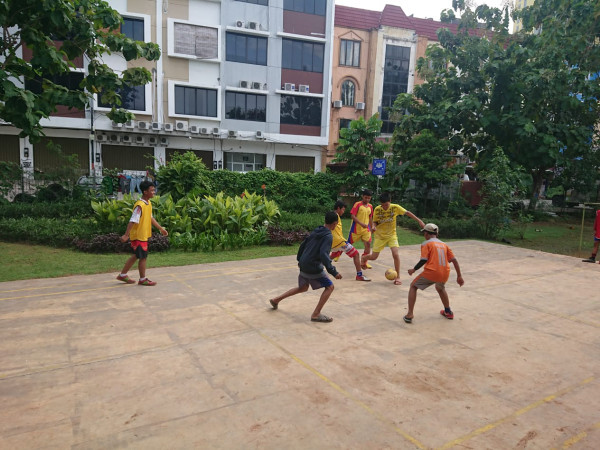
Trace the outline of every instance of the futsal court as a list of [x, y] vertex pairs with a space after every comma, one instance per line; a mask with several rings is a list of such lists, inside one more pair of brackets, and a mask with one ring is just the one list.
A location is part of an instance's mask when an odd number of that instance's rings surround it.
[[394, 449], [439, 448], [474, 449], [550, 448], [595, 449], [600, 441], [600, 265], [580, 263], [580, 259], [476, 241], [450, 242], [462, 270], [466, 285], [458, 287], [453, 270], [447, 288], [455, 317], [453, 321], [440, 316], [441, 303], [434, 288], [419, 292], [412, 325], [403, 323], [410, 278], [406, 272], [420, 258], [419, 245], [401, 247], [402, 287], [384, 279], [384, 271], [393, 265], [390, 251], [386, 249], [368, 272], [373, 282], [355, 282], [353, 262], [343, 254], [336, 266], [343, 276], [322, 312], [334, 318], [330, 324], [309, 321], [321, 291], [310, 291], [282, 301], [275, 312], [267, 301], [297, 284], [297, 268], [294, 256], [169, 268], [153, 268], [150, 255], [147, 275], [159, 283], [154, 288], [119, 283], [115, 273], [0, 283], [0, 449], [250, 449]]

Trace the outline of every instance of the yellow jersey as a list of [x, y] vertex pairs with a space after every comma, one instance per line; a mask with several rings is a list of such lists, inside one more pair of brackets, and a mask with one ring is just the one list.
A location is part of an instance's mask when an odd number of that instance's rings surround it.
[[130, 240], [147, 241], [152, 234], [152, 206], [149, 200], [146, 204], [146, 202], [140, 199], [134, 205], [134, 212], [138, 205], [141, 209], [141, 215], [138, 223], [135, 223], [131, 229], [130, 234]]
[[386, 210], [380, 205], [375, 208], [373, 215], [373, 221], [376, 226], [375, 237], [381, 239], [389, 238], [396, 235], [396, 229], [397, 225], [396, 220], [396, 216], [403, 215], [407, 212], [403, 207], [397, 204], [390, 204], [389, 208]]

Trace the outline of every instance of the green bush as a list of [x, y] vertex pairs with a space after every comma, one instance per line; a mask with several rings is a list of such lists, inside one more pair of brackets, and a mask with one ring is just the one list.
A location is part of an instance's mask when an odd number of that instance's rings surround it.
[[156, 175], [156, 179], [159, 184], [162, 195], [166, 194], [170, 194], [176, 201], [188, 195], [201, 196], [214, 191], [211, 187], [209, 173], [205, 165], [193, 152], [188, 152], [181, 154], [176, 152], [171, 160], [165, 165], [160, 167]]
[[267, 240], [266, 227], [261, 227], [256, 230], [248, 231], [241, 233], [237, 233], [231, 234], [226, 231], [216, 235], [210, 232], [198, 233], [184, 232], [186, 233], [174, 233], [171, 237], [171, 246], [186, 251], [199, 251], [210, 252], [218, 250], [233, 250], [244, 247], [260, 245], [264, 244]]
[[[90, 239], [74, 239], [73, 244], [76, 248], [84, 252], [99, 253], [112, 253], [116, 252], [131, 253], [132, 251], [130, 242], [122, 242], [120, 239], [122, 235], [118, 233], [111, 233], [94, 236]], [[168, 250], [169, 246], [169, 242], [168, 238], [158, 233], [155, 233], [149, 238], [148, 243], [152, 252], [158, 252]]]
[[16, 219], [12, 218], [6, 219], [0, 219], [0, 229], [2, 229], [2, 239], [6, 241], [21, 242], [28, 242], [60, 247], [67, 247], [72, 245], [73, 240], [77, 238], [84, 239], [90, 238], [95, 232], [92, 221], [88, 219], [26, 218]]
[[81, 200], [83, 201], [69, 201], [53, 203], [34, 202], [32, 203], [10, 203], [4, 204], [0, 210], [0, 219], [9, 218], [19, 218], [23, 217], [38, 218], [72, 218], [89, 217], [93, 215], [93, 211], [90, 205], [89, 201]]
[[285, 231], [311, 231], [324, 223], [324, 214], [320, 213], [295, 213], [284, 211], [283, 210], [277, 224], [278, 228]]
[[[445, 238], [464, 239], [486, 239], [485, 232], [480, 225], [475, 219], [465, 219], [445, 217], [431, 218], [420, 218], [426, 223], [434, 223], [439, 226], [440, 234], [440, 239], [444, 240]], [[403, 227], [413, 230], [419, 231], [420, 228], [417, 222], [407, 217], [402, 217], [398, 219], [398, 224]]]

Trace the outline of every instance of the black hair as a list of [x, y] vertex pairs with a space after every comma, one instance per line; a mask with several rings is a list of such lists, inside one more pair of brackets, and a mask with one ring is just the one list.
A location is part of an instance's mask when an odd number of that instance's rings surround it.
[[384, 192], [380, 195], [379, 199], [381, 203], [391, 202], [391, 196], [389, 192]]
[[362, 195], [371, 196], [373, 195], [373, 192], [369, 189], [365, 189], [362, 191]]
[[344, 208], [346, 208], [347, 205], [342, 201], [341, 200], [337, 200], [334, 205], [334, 210]]
[[139, 186], [140, 189], [142, 193], [143, 193], [149, 189], [151, 187], [155, 185], [152, 182], [148, 181], [142, 181]]
[[332, 224], [338, 222], [338, 214], [334, 211], [328, 211], [325, 215], [325, 224], [328, 224], [326, 225]]

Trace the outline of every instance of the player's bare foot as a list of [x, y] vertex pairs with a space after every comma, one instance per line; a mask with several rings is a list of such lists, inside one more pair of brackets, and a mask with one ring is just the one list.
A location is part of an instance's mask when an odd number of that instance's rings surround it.
[[397, 285], [402, 285], [402, 280], [401, 282], [400, 278], [397, 278], [394, 280], [394, 284]]

